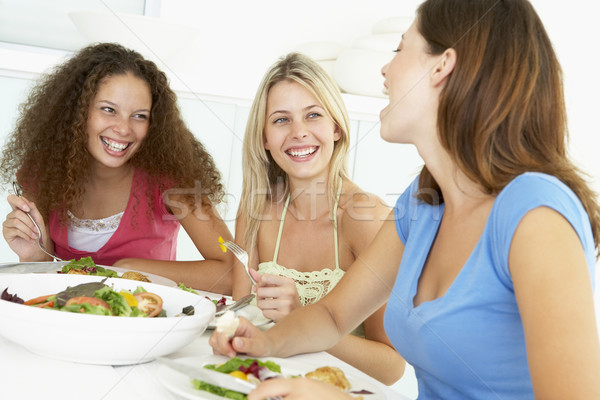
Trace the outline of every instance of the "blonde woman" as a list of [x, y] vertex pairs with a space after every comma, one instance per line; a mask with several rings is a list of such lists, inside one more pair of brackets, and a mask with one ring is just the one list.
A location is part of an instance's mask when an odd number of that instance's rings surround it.
[[[257, 305], [266, 317], [277, 321], [295, 309], [319, 301], [340, 281], [350, 266], [367, 246], [381, 226], [389, 210], [378, 197], [363, 191], [348, 178], [346, 163], [349, 146], [349, 119], [339, 92], [332, 80], [316, 62], [301, 54], [292, 53], [275, 63], [265, 75], [251, 109], [245, 135], [243, 155], [244, 173], [243, 191], [236, 226], [236, 241], [249, 250], [252, 273], [256, 280]], [[392, 348], [383, 330], [383, 306], [366, 319], [359, 330], [343, 338], [329, 352], [385, 383], [390, 385], [402, 376], [405, 362]], [[239, 264], [234, 270], [233, 296], [237, 298], [250, 292], [253, 285]]]

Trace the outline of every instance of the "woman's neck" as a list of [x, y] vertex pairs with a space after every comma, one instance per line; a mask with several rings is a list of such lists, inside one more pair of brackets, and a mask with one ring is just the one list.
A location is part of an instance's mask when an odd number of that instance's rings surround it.
[[134, 171], [134, 167], [129, 164], [127, 164], [119, 168], [110, 168], [102, 166], [94, 166], [88, 184], [94, 187], [108, 187], [121, 184], [128, 181], [132, 178]]
[[447, 151], [440, 146], [436, 148], [429, 147], [429, 151], [420, 153], [430, 173], [438, 184], [443, 195], [446, 210], [455, 210], [460, 213], [463, 210], [467, 211], [478, 205], [489, 201], [493, 196], [485, 192], [480, 184], [468, 177], [451, 158]]
[[289, 209], [298, 219], [313, 220], [329, 213], [328, 185], [327, 181], [320, 180], [304, 181], [295, 181], [290, 178], [290, 202]]

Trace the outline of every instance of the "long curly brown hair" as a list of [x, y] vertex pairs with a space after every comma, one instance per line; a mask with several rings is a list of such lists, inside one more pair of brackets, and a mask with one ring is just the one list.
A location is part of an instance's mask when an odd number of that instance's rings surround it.
[[[225, 194], [220, 175], [211, 156], [186, 126], [178, 108], [176, 95], [170, 88], [166, 75], [152, 62], [145, 59], [137, 52], [112, 43], [101, 43], [85, 47], [64, 63], [58, 66], [34, 87], [25, 103], [19, 106], [20, 115], [4, 149], [0, 163], [0, 177], [6, 185], [17, 178], [47, 221], [50, 211], [59, 209], [63, 218], [66, 212], [81, 203], [84, 192], [84, 184], [90, 177], [91, 156], [87, 149], [87, 137], [86, 126], [90, 104], [103, 80], [108, 77], [130, 73], [148, 83], [152, 97], [152, 105], [148, 133], [141, 146], [129, 162], [136, 168], [142, 170], [164, 191], [170, 186], [182, 188], [201, 188], [202, 193], [186, 194], [188, 201], [193, 205], [199, 195], [201, 205], [218, 204], [223, 200]], [[151, 184], [145, 196], [152, 209]]]

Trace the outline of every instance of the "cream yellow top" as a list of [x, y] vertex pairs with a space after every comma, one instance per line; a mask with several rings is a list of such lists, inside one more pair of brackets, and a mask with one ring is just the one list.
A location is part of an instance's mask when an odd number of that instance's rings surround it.
[[[325, 268], [321, 270], [306, 272], [302, 272], [295, 269], [282, 266], [277, 263], [277, 260], [285, 217], [291, 197], [288, 194], [282, 215], [274, 254], [273, 261], [260, 263], [258, 266], [258, 272], [288, 277], [295, 281], [298, 293], [303, 306], [314, 303], [326, 295], [341, 280], [345, 273], [339, 266], [338, 242], [337, 227], [337, 219], [333, 220], [334, 231], [335, 269]], [[338, 190], [335, 203], [334, 216], [337, 212], [340, 190]]]

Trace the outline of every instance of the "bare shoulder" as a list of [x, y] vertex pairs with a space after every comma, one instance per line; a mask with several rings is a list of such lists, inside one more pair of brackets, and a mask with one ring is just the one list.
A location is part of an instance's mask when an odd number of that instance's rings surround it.
[[340, 206], [344, 211], [343, 222], [351, 226], [363, 226], [370, 223], [380, 226], [387, 217], [391, 209], [380, 197], [372, 193], [363, 190], [351, 181], [349, 183], [340, 200]]
[[367, 192], [363, 190], [351, 181], [340, 200], [340, 207], [344, 211], [341, 220], [341, 228], [346, 239], [350, 244], [356, 254], [358, 254], [369, 245], [383, 224], [390, 214], [391, 208], [379, 197], [372, 193]]

